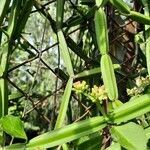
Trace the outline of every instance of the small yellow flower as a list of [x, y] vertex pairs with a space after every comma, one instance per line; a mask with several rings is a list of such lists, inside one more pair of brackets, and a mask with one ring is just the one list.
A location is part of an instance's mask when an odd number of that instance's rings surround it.
[[145, 86], [150, 85], [150, 77], [148, 76], [147, 75], [144, 79], [144, 77], [140, 77], [136, 78], [136, 85], [139, 87], [143, 86], [141, 87], [147, 87]]
[[136, 84], [139, 88], [142, 84], [142, 80], [139, 76], [136, 80]]
[[94, 86], [92, 89], [91, 95], [93, 103], [94, 102], [97, 100], [102, 100], [107, 98], [107, 94], [105, 90], [104, 86], [98, 87], [95, 85]]
[[87, 88], [88, 90], [88, 86], [85, 81], [80, 82], [82, 81], [78, 81], [73, 84], [74, 89], [77, 93], [81, 93], [85, 91]]
[[150, 77], [148, 76], [144, 77], [140, 76], [135, 79], [136, 83], [137, 86], [131, 89], [127, 89], [127, 91], [128, 95], [133, 96], [141, 94], [148, 85], [150, 85]]

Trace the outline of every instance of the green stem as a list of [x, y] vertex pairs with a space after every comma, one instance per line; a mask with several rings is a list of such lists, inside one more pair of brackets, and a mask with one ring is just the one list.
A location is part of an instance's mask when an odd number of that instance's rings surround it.
[[[145, 33], [146, 47], [146, 54], [147, 68], [149, 76], [150, 76], [150, 62], [149, 64], [150, 58], [150, 25], [145, 25]], [[145, 3], [144, 13], [146, 16], [150, 16], [150, 11], [149, 9], [150, 5], [149, 7], [150, 3], [146, 2]]]
[[[1, 118], [8, 114], [8, 92], [7, 77], [6, 78], [7, 74], [9, 62], [8, 64], [9, 60], [9, 58], [12, 46], [11, 42], [9, 42], [5, 43], [2, 47], [1, 45], [1, 60], [0, 65], [1, 69], [0, 86], [0, 118]], [[0, 145], [4, 146], [5, 144], [5, 136], [2, 130], [0, 132]]]
[[96, 103], [97, 107], [103, 116], [105, 117], [106, 115], [103, 108], [102, 107], [99, 102], [98, 100]]

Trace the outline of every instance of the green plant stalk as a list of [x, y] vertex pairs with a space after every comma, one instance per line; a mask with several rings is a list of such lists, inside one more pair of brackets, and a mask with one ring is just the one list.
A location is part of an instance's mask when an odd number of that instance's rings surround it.
[[96, 9], [95, 16], [95, 26], [96, 36], [98, 47], [99, 50], [102, 55], [107, 54], [108, 54], [109, 48], [108, 36], [107, 23], [106, 16], [104, 11], [102, 7], [100, 7], [97, 11]]
[[[135, 21], [140, 22], [138, 23], [150, 25], [150, 17], [148, 16], [135, 11], [130, 10], [130, 7], [122, 0], [110, 0], [110, 1], [114, 7], [116, 7], [119, 11], [123, 13], [123, 15], [124, 15], [130, 18]], [[144, 6], [148, 7], [146, 5], [146, 3], [150, 3], [146, 0], [142, 0], [142, 4], [143, 2]]]
[[12, 48], [12, 46], [10, 42], [8, 42], [4, 44], [1, 47], [1, 60], [0, 64], [1, 68], [2, 73], [1, 71], [0, 86], [0, 118], [6, 115], [8, 111], [8, 89], [6, 76], [7, 74], [9, 59], [10, 52]]
[[60, 30], [57, 32], [59, 44], [61, 52], [63, 59], [64, 62], [68, 73], [70, 77], [73, 77], [74, 75], [72, 64], [71, 60], [70, 55], [66, 41], [63, 33], [62, 30]]
[[101, 106], [99, 101], [96, 102], [97, 107], [103, 116], [106, 117], [106, 115], [103, 108]]
[[[67, 69], [67, 71], [70, 76], [71, 77], [74, 75], [72, 64], [69, 52], [65, 38], [61, 29], [62, 27], [64, 12], [64, 8], [65, 0], [57, 0], [57, 4], [56, 21], [57, 32], [59, 44], [61, 51], [63, 59]], [[68, 81], [64, 94], [62, 100], [60, 108], [58, 117], [56, 123], [55, 128], [60, 128], [63, 124], [67, 110], [71, 93], [71, 92], [73, 81], [72, 77]], [[66, 144], [62, 144], [63, 150], [69, 149], [68, 148]]]
[[[89, 76], [101, 73], [101, 68], [99, 67], [95, 68], [89, 70], [86, 70], [75, 75], [74, 77], [75, 79]], [[121, 68], [122, 67], [118, 64], [113, 64], [113, 68], [116, 70]]]
[[138, 23], [150, 25], [150, 17], [135, 11], [130, 11], [130, 14], [125, 15], [133, 20], [138, 22]]
[[[9, 64], [9, 59], [11, 52], [12, 48], [12, 44], [14, 31], [16, 27], [16, 22], [18, 14], [18, 12], [20, 9], [20, 3], [19, 5], [20, 1], [18, 0], [14, 0], [12, 4], [9, 20], [8, 18], [8, 27], [7, 31], [8, 35], [8, 39], [6, 40], [9, 40], [5, 43], [1, 44], [1, 60], [0, 64], [1, 70], [2, 75], [0, 81], [1, 79], [0, 83], [1, 81], [0, 88], [1, 93], [0, 104], [0, 117], [2, 117], [7, 114], [8, 108], [8, 92], [7, 81], [6, 77]], [[19, 6], [19, 10], [18, 8]]]
[[3, 20], [9, 7], [10, 1], [12, 0], [1, 0], [0, 3], [0, 28], [3, 22]]
[[99, 7], [103, 7], [108, 1], [109, 0], [95, 0], [96, 5], [99, 9]]
[[99, 117], [94, 117], [86, 120], [71, 124], [59, 129], [54, 130], [50, 132], [48, 132], [42, 135], [36, 137], [30, 140], [28, 144], [27, 145], [27, 150], [29, 149], [32, 150], [35, 148], [48, 148], [63, 144], [67, 142], [72, 141], [79, 138], [89, 134], [93, 133], [102, 129], [107, 125], [104, 117], [101, 117], [97, 116]]
[[101, 66], [102, 76], [105, 88], [108, 95], [109, 99], [113, 101], [118, 99], [118, 91], [115, 75], [113, 65], [111, 59], [109, 55], [105, 54], [106, 55], [102, 55], [101, 62]]
[[[101, 107], [99, 99], [97, 102], [96, 100], [96, 105], [98, 109], [101, 113], [102, 115], [106, 117], [106, 115], [103, 108]], [[83, 92], [82, 94], [87, 97], [91, 100], [92, 100], [92, 97], [87, 93]]]
[[11, 10], [8, 22], [8, 27], [7, 32], [9, 37], [9, 41], [12, 42], [13, 39], [12, 39], [15, 34], [14, 34], [16, 29], [18, 17], [20, 13], [21, 5], [20, 6], [21, 2], [22, 1], [16, 0], [14, 0], [12, 3]]
[[17, 24], [17, 19], [19, 14], [21, 1], [19, 0], [14, 0], [12, 3], [10, 15], [8, 19], [8, 21], [7, 36], [6, 34], [7, 38], [8, 38], [6, 43], [1, 44], [1, 60], [0, 65], [1, 69], [0, 90], [1, 94], [0, 95], [1, 96], [0, 101], [0, 117], [2, 117], [7, 114], [8, 108], [8, 91], [7, 80], [6, 78], [7, 72], [9, 65], [9, 59], [12, 49], [13, 43], [12, 43], [14, 39], [15, 31]]
[[6, 115], [8, 111], [8, 91], [7, 80], [6, 79], [2, 79], [1, 77], [0, 82], [0, 109], [1, 107], [0, 112], [0, 118]]
[[[1, 77], [0, 82], [0, 118], [6, 115], [8, 111], [8, 91], [7, 80], [6, 79], [2, 79]], [[5, 136], [3, 130], [0, 129], [0, 145], [3, 146], [5, 145]]]
[[115, 7], [120, 11], [123, 13], [128, 14], [130, 13], [130, 7], [122, 0], [110, 0], [110, 1], [114, 7]]
[[21, 14], [19, 16], [17, 23], [18, 26], [17, 27], [15, 30], [15, 36], [14, 34], [15, 38], [18, 38], [19, 34], [21, 33], [25, 26], [28, 19], [33, 6], [33, 0], [26, 0], [24, 4], [23, 5], [23, 9], [22, 7]]
[[114, 123], [118, 124], [133, 119], [142, 115], [146, 113], [150, 112], [150, 94], [146, 94], [139, 96], [136, 98], [127, 102], [114, 110], [112, 113], [110, 113], [109, 117], [111, 122]]
[[[150, 25], [145, 25], [145, 32], [146, 30], [145, 35], [145, 39], [146, 43], [145, 47], [146, 51], [146, 55], [147, 69], [149, 77], [150, 75]], [[146, 1], [145, 0], [144, 14], [149, 17], [150, 17], [150, 2]]]
[[[5, 33], [7, 37], [7, 42], [1, 44], [0, 51], [1, 49], [1, 53], [0, 70], [0, 76], [1, 74], [0, 81], [0, 118], [5, 116], [8, 112], [8, 93], [7, 76], [7, 71], [8, 71], [10, 55], [11, 55], [13, 46], [13, 41], [15, 40], [16, 30], [18, 18], [20, 14], [21, 6], [21, 0], [13, 0], [12, 2], [10, 14], [8, 18], [8, 23], [7, 32]], [[3, 132], [2, 130], [1, 135], [3, 135], [3, 144], [1, 141], [1, 145], [4, 145], [4, 137]], [[25, 25], [25, 20], [24, 23]], [[21, 33], [21, 30], [20, 31]]]
[[[1, 55], [1, 63], [0, 63], [2, 71], [2, 75], [0, 79], [0, 118], [5, 116], [8, 112], [8, 88], [6, 76], [8, 68], [8, 63], [9, 53], [11, 49], [11, 45], [10, 43], [6, 43], [2, 46], [4, 47], [1, 47], [2, 54]], [[3, 135], [2, 140], [3, 138], [3, 141], [0, 141], [0, 144], [3, 145], [4, 145], [4, 141], [5, 141], [4, 138], [3, 132], [2, 130], [0, 134]]]
[[99, 50], [102, 55], [101, 60], [101, 68], [102, 76], [105, 88], [108, 94], [109, 99], [113, 101], [117, 99], [118, 99], [118, 92], [116, 80], [115, 76], [114, 69], [112, 62], [108, 54], [109, 50], [109, 41], [108, 37], [107, 22], [106, 15], [102, 7], [98, 7], [100, 8], [95, 12], [95, 26], [96, 36], [98, 47]]
[[[7, 81], [6, 77], [8, 68], [9, 56], [11, 52], [12, 46], [12, 39], [11, 39], [13, 35], [14, 30], [16, 26], [16, 24], [17, 14], [19, 10], [17, 10], [19, 4], [19, 0], [14, 0], [12, 3], [10, 15], [8, 21], [8, 27], [6, 37], [7, 35], [7, 42], [1, 44], [1, 59], [0, 66], [1, 70], [0, 87], [0, 118], [5, 116], [8, 112], [8, 90]], [[3, 139], [0, 144], [3, 146], [5, 142], [5, 136], [2, 130], [0, 134], [2, 135], [1, 139]]]
[[55, 129], [62, 127], [64, 122], [68, 106], [71, 93], [72, 90], [73, 78], [70, 78], [67, 83], [64, 93], [64, 95], [63, 95], [60, 107], [59, 112], [55, 126]]
[[57, 29], [61, 29], [63, 20], [64, 12], [64, 6], [65, 0], [57, 0], [57, 8], [56, 19], [56, 23]]

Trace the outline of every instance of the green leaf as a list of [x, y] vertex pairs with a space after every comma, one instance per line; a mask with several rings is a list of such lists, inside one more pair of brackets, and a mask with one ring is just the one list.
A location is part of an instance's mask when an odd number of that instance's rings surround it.
[[3, 22], [3, 20], [9, 7], [9, 5], [11, 1], [12, 0], [1, 0], [0, 3], [0, 28]]
[[80, 138], [79, 143], [78, 141], [78, 145], [76, 149], [77, 150], [100, 150], [102, 143], [102, 136], [98, 133], [94, 133], [96, 134], [91, 134], [91, 135]]
[[150, 127], [149, 127], [144, 130], [146, 135], [149, 140], [150, 138]]
[[32, 139], [31, 139], [27, 145], [27, 148], [30, 149], [37, 148], [35, 147], [42, 148], [48, 148], [63, 144], [70, 141], [77, 139], [83, 136], [85, 136], [100, 130], [104, 128], [107, 125], [104, 117], [94, 117], [86, 120], [71, 124], [62, 128], [57, 129], [47, 133], [43, 134]]
[[25, 144], [21, 143], [16, 143], [18, 144], [13, 144], [9, 146], [7, 146], [3, 149], [8, 150], [25, 150], [26, 146]]
[[130, 11], [129, 17], [133, 20], [139, 23], [144, 24], [150, 25], [150, 17], [138, 12], [134, 11]]
[[105, 150], [121, 150], [121, 147], [119, 143], [114, 143], [114, 142]]
[[74, 78], [70, 78], [67, 83], [64, 93], [64, 94], [61, 101], [61, 105], [59, 110], [59, 114], [56, 122], [55, 128], [59, 128], [63, 126], [61, 125], [63, 125], [67, 110], [70, 97], [72, 89], [73, 79]]
[[24, 28], [29, 17], [30, 13], [32, 9], [33, 4], [33, 0], [26, 0], [23, 5], [21, 13], [18, 19], [17, 25], [18, 23], [17, 29], [15, 31], [15, 36], [17, 39], [17, 36], [21, 33]]
[[4, 116], [1, 120], [2, 127], [3, 131], [4, 131], [8, 134], [14, 137], [18, 138], [27, 139], [26, 134], [24, 130], [24, 127], [22, 122], [19, 117], [11, 116], [13, 115], [6, 115], [8, 116]]
[[130, 8], [127, 4], [127, 3], [122, 0], [110, 0], [110, 2], [113, 6], [117, 8], [117, 10], [121, 11], [121, 12], [126, 14], [130, 14]]
[[112, 127], [111, 132], [117, 139], [120, 144], [125, 148], [129, 150], [146, 150], [147, 144], [146, 146], [147, 142], [147, 138], [145, 134], [144, 130], [141, 126], [136, 124], [132, 122], [126, 124], [125, 125], [117, 126]]
[[142, 95], [138, 97], [134, 98], [134, 100], [129, 100], [131, 101], [127, 102], [114, 110], [110, 115], [109, 117], [112, 122], [114, 123], [118, 123], [125, 122], [129, 120], [133, 119], [148, 112], [150, 112], [150, 94], [146, 94]]
[[59, 44], [61, 51], [63, 59], [63, 60], [67, 69], [68, 74], [71, 76], [75, 75], [74, 74], [71, 60], [68, 48], [66, 42], [64, 35], [62, 31], [63, 30], [60, 30], [57, 32]]
[[9, 100], [14, 100], [19, 98], [23, 96], [23, 94], [19, 92], [15, 92], [10, 95], [9, 96]]
[[0, 64], [0, 77], [2, 77], [3, 73], [3, 69]]
[[62, 26], [63, 19], [64, 13], [64, 6], [65, 0], [57, 0], [57, 10], [56, 19], [57, 27], [59, 30]]
[[17, 26], [17, 18], [19, 14], [20, 8], [20, 3], [21, 5], [20, 0], [14, 0], [12, 4], [10, 15], [8, 21], [8, 27], [7, 31], [10, 38], [12, 38], [14, 34], [14, 32]]
[[66, 39], [67, 44], [70, 49], [71, 50], [78, 56], [86, 62], [88, 63], [89, 62], [96, 62], [97, 64], [97, 62], [93, 60], [86, 55], [85, 51], [83, 51], [81, 47], [77, 44], [76, 44], [72, 38], [71, 39], [69, 35]]

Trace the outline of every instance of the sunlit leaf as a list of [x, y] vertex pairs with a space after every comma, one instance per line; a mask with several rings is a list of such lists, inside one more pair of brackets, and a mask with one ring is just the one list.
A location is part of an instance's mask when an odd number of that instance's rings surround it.
[[6, 150], [25, 150], [26, 146], [25, 144], [19, 143], [17, 144], [13, 144], [4, 148]]
[[22, 122], [19, 117], [11, 116], [13, 115], [6, 115], [8, 116], [4, 116], [1, 120], [2, 127], [3, 131], [4, 131], [8, 134], [14, 137], [18, 138], [27, 139], [26, 134], [24, 130], [24, 127]]
[[121, 150], [121, 147], [119, 143], [114, 143], [114, 142], [105, 150]]
[[147, 138], [145, 134], [144, 130], [141, 126], [136, 124], [132, 122], [126, 124], [125, 125], [117, 126], [112, 127], [111, 132], [117, 139], [120, 144], [125, 148], [129, 150], [146, 150]]
[[57, 32], [59, 44], [61, 51], [63, 59], [64, 62], [67, 69], [68, 74], [71, 76], [73, 76], [74, 72], [73, 74], [73, 69], [71, 60], [68, 48], [66, 42], [63, 32], [60, 30]]
[[72, 86], [73, 80], [74, 79], [70, 78], [67, 83], [64, 93], [63, 97], [62, 98], [60, 107], [59, 112], [56, 123], [55, 128], [59, 128], [63, 125], [67, 110], [70, 97], [72, 89]]

